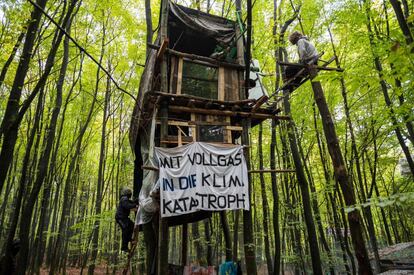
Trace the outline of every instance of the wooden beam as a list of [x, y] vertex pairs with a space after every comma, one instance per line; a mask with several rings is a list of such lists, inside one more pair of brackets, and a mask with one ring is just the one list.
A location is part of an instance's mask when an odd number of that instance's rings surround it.
[[266, 95], [261, 96], [258, 100], [257, 100], [255, 105], [253, 106], [252, 111], [253, 112], [257, 111], [257, 109], [258, 109], [268, 100], [268, 96]]
[[254, 99], [248, 99], [233, 101], [229, 101], [210, 99], [204, 98], [190, 95], [178, 94], [178, 86], [177, 89], [177, 94], [173, 94], [169, 93], [156, 91], [152, 92], [155, 96], [156, 95], [173, 98], [179, 98], [191, 100], [190, 99], [206, 102], [210, 102], [209, 101], [217, 104], [230, 105], [242, 105], [255, 103], [257, 101]]
[[[177, 72], [176, 71], [176, 63], [178, 63], [178, 59], [176, 58], [171, 58], [170, 61], [171, 62], [170, 67], [170, 78], [169, 76], [170, 84], [170, 89], [171, 93], [173, 93], [175, 88], [175, 93], [177, 93], [176, 87], [177, 88], [177, 82], [175, 86], [174, 88], [173, 86], [174, 80], [174, 76], [177, 74], [177, 75], [178, 76]], [[178, 77], [177, 77], [177, 81], [178, 83]]]
[[203, 125], [209, 126], [207, 125], [216, 126], [229, 126], [231, 125], [230, 122], [212, 121], [189, 121], [188, 124], [193, 126], [194, 128], [196, 125], [200, 125], [205, 126]]
[[[190, 123], [189, 122], [181, 121], [172, 120], [168, 120], [168, 125], [174, 126], [195, 127], [195, 125], [190, 125]], [[161, 121], [159, 120], [156, 121], [157, 124], [161, 124]]]
[[165, 53], [167, 48], [168, 48], [169, 40], [166, 36], [163, 41], [160, 48], [159, 49], [157, 55], [157, 59], [158, 61], [162, 61], [164, 54]]
[[291, 118], [288, 116], [277, 115], [269, 114], [257, 113], [241, 112], [237, 111], [215, 110], [207, 109], [195, 108], [191, 108], [180, 106], [169, 106], [170, 111], [177, 112], [197, 113], [202, 114], [209, 115], [213, 114], [219, 116], [232, 116], [247, 117], [259, 119], [273, 119], [284, 120], [288, 120]]
[[227, 130], [234, 131], [242, 131], [243, 129], [243, 127], [239, 126], [227, 126], [225, 127]]
[[342, 72], [345, 70], [342, 68], [337, 68], [327, 67], [328, 63], [323, 66], [319, 66], [311, 64], [292, 63], [291, 63], [278, 61], [277, 63], [282, 66], [287, 66], [303, 68], [315, 67], [317, 70], [321, 70], [334, 71]]

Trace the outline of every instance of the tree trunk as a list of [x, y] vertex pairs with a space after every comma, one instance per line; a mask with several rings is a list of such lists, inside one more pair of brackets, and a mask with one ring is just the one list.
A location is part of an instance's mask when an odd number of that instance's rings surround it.
[[[161, 217], [161, 212], [159, 212], [159, 218], [158, 247], [158, 253], [157, 258], [158, 256], [157, 274], [161, 275], [168, 273], [168, 241], [169, 243], [168, 236], [169, 229], [168, 225], [168, 221], [164, 218]], [[160, 134], [161, 140], [165, 139], [168, 134], [168, 102], [164, 100], [161, 104], [159, 111], [159, 116], [161, 120]]]
[[[280, 275], [281, 253], [281, 243], [279, 227], [280, 227], [279, 222], [279, 196], [277, 184], [277, 178], [275, 173], [271, 173], [271, 178], [273, 201], [273, 224], [275, 244], [274, 250], [273, 273], [275, 275]], [[275, 170], [276, 168], [276, 161], [275, 157], [276, 155], [276, 122], [273, 118], [271, 126], [271, 133], [270, 156], [270, 169]]]
[[[263, 213], [263, 236], [265, 248], [266, 262], [267, 264], [268, 274], [273, 274], [272, 259], [270, 249], [270, 243], [269, 239], [270, 235], [268, 221], [268, 203], [266, 191], [265, 181], [264, 174], [260, 172], [260, 181], [262, 201]], [[263, 126], [262, 122], [259, 126], [259, 139], [258, 143], [259, 159], [259, 170], [264, 170], [263, 157]]]
[[[252, 275], [257, 275], [256, 255], [255, 251], [254, 242], [252, 214], [252, 209], [248, 210], [243, 210], [243, 218], [244, 246], [245, 258], [247, 274]], [[245, 48], [245, 93], [245, 97], [248, 93], [248, 81], [250, 73], [251, 49], [252, 25], [252, 4], [251, 0], [247, 0], [247, 23], [246, 28], [247, 36]], [[250, 121], [246, 119], [242, 121], [243, 128], [242, 137], [242, 144], [248, 147], [249, 143]], [[249, 150], [247, 147], [244, 151], [245, 160], [246, 158], [247, 169], [250, 170], [250, 155]], [[249, 173], [248, 177], [249, 187], [248, 185], [249, 195], [249, 201], [251, 201], [252, 188], [251, 185], [251, 177]]]
[[[256, 255], [254, 243], [254, 239], [252, 213], [252, 208], [249, 210], [243, 210], [243, 224], [244, 250], [246, 266], [247, 274], [256, 275], [257, 273], [256, 259]], [[250, 121], [245, 119], [242, 123], [243, 127], [242, 138], [242, 144], [246, 147], [244, 151], [244, 156], [246, 161], [247, 169], [250, 170], [250, 155], [248, 147], [249, 143], [249, 139], [248, 134], [250, 131]], [[250, 172], [248, 175], [248, 184], [249, 196], [248, 200], [251, 202], [252, 189], [251, 182], [252, 184]]]
[[[7, 72], [9, 67], [13, 60], [17, 51], [18, 50], [23, 39], [25, 35], [25, 33], [26, 32], [22, 31], [17, 39], [17, 40], [8, 59], [6, 61], [1, 71], [0, 76], [0, 87], [1, 87], [3, 83]], [[1, 133], [0, 135], [1, 137]]]
[[[19, 108], [21, 95], [27, 73], [29, 68], [29, 64], [32, 58], [34, 42], [36, 38], [42, 13], [39, 9], [34, 8], [31, 14], [29, 23], [25, 37], [26, 37], [22, 52], [16, 72], [14, 80], [7, 103], [7, 105], [0, 128], [0, 140], [3, 135], [3, 140], [0, 155], [0, 175], [0, 193], [2, 190], [10, 164], [11, 156], [13, 153], [16, 142], [18, 131], [18, 125], [15, 124]], [[47, 0], [36, 0], [39, 7], [44, 8], [46, 4]]]
[[[62, 94], [56, 96], [56, 101], [54, 110], [53, 110], [47, 133], [44, 137], [42, 152], [37, 169], [36, 179], [33, 185], [33, 188], [22, 212], [22, 217], [24, 217], [21, 222], [19, 235], [21, 242], [21, 249], [18, 264], [18, 274], [24, 275], [27, 265], [29, 245], [28, 239], [30, 224], [33, 212], [33, 207], [37, 199], [44, 180], [46, 176], [53, 144], [54, 140], [57, 122], [58, 117], [62, 100]], [[59, 30], [55, 43], [50, 52], [47, 59], [45, 73], [41, 76], [45, 75], [44, 83], [40, 86], [43, 87], [46, 81], [48, 75], [53, 65], [58, 46], [59, 46], [63, 36], [63, 32]], [[77, 3], [77, 0], [72, 0], [70, 5], [66, 13], [64, 21], [64, 27], [68, 24], [73, 11]], [[39, 80], [39, 84], [42, 80]]]
[[[322, 274], [322, 269], [320, 256], [317, 236], [313, 217], [309, 191], [308, 182], [305, 175], [303, 166], [298, 149], [297, 138], [295, 134], [295, 126], [292, 118], [291, 117], [287, 124], [287, 128], [290, 147], [292, 156], [296, 171], [296, 175], [299, 185], [301, 191], [305, 221], [307, 229], [309, 246], [312, 260], [312, 266], [314, 274]], [[283, 94], [284, 102], [285, 115], [290, 116], [291, 114], [289, 98], [290, 91], [284, 90]]]
[[238, 259], [238, 252], [239, 234], [239, 229], [240, 211], [238, 210], [236, 210], [232, 213], [234, 213], [234, 217], [233, 234], [233, 256], [233, 261], [237, 261]]
[[[336, 179], [340, 185], [345, 201], [347, 207], [354, 207], [356, 203], [354, 189], [350, 181], [339, 143], [335, 128], [320, 82], [313, 80], [317, 75], [316, 68], [311, 67], [309, 71], [312, 80], [311, 83], [314, 94], [314, 98], [319, 110], [328, 147], [334, 169], [334, 172]], [[354, 248], [359, 265], [359, 274], [372, 274], [372, 271], [369, 260], [368, 255], [363, 237], [363, 226], [359, 210], [355, 209], [348, 213], [348, 220]]]
[[181, 265], [185, 266], [187, 264], [188, 250], [188, 224], [186, 223], [182, 225], [182, 236], [181, 241], [182, 239], [181, 248]]
[[[351, 140], [352, 156], [350, 162], [350, 169], [353, 170], [353, 163], [355, 160], [355, 166], [357, 174], [357, 182], [360, 189], [361, 199], [361, 203], [366, 203], [366, 195], [363, 186], [363, 182], [359, 154], [357, 147], [355, 134], [354, 133], [354, 129], [350, 114], [350, 110], [347, 97], [347, 90], [345, 84], [345, 80], [342, 74], [340, 78], [341, 88], [341, 92], [344, 104], [344, 108], [346, 117], [346, 121], [348, 126]], [[377, 241], [377, 237], [376, 239], [374, 224], [370, 207], [368, 205], [363, 212], [365, 217], [367, 221], [368, 231], [374, 255], [374, 263], [376, 272], [380, 272], [380, 266], [378, 250]], [[335, 56], [337, 56], [336, 51], [334, 44], [332, 35], [330, 29], [328, 29], [333, 50]], [[335, 60], [337, 68], [340, 67], [340, 63], [337, 57]]]
[[152, 43], [153, 37], [152, 15], [151, 8], [151, 0], [145, 0], [145, 9], [146, 27], [147, 30], [146, 37], [147, 44], [146, 49], [146, 55], [148, 58], [150, 49], [149, 48], [148, 43]]
[[[107, 78], [104, 105], [102, 124], [101, 139], [100, 151], [98, 173], [98, 178], [95, 205], [95, 215], [96, 217], [93, 228], [92, 247], [91, 263], [88, 268], [88, 274], [93, 275], [94, 273], [96, 259], [98, 252], [98, 241], [100, 226], [100, 217], [102, 206], [102, 199], [104, 184], [104, 177], [106, 161], [105, 147], [106, 145], [106, 127], [108, 119], [108, 110], [110, 98], [111, 86], [110, 78], [108, 76]], [[104, 25], [103, 30], [103, 37], [105, 37], [105, 31], [106, 29]], [[102, 41], [103, 42], [102, 47], [104, 47], [105, 38], [103, 38]], [[109, 63], [109, 72], [111, 67]]]
[[405, 37], [407, 44], [411, 44], [413, 41], [413, 37], [407, 22], [404, 16], [404, 14], [402, 10], [400, 2], [397, 0], [390, 0], [390, 2], [393, 8], [396, 15], [397, 20], [401, 30]]
[[[12, 253], [13, 241], [15, 237], [17, 227], [20, 215], [20, 211], [23, 200], [23, 196], [27, 191], [28, 180], [29, 181], [27, 173], [30, 160], [30, 156], [32, 148], [38, 129], [42, 114], [44, 106], [43, 99], [44, 101], [43, 90], [42, 90], [38, 100], [38, 102], [32, 128], [29, 135], [26, 147], [21, 170], [21, 175], [19, 183], [17, 196], [14, 203], [14, 211], [11, 219], [11, 223], [9, 227], [7, 238], [4, 249], [6, 258], [12, 258]], [[32, 161], [36, 161], [35, 159]]]
[[207, 254], [206, 256], [207, 266], [213, 266], [212, 248], [211, 239], [210, 225], [210, 221], [209, 219], [205, 219], [204, 222], [204, 227], [205, 237], [207, 245]]
[[222, 211], [220, 211], [220, 219], [223, 231], [225, 242], [225, 249], [226, 261], [231, 261], [232, 259], [232, 245], [231, 240], [230, 231], [227, 219], [226, 212]]
[[400, 126], [399, 126], [394, 109], [393, 108], [391, 99], [388, 92], [388, 88], [383, 76], [383, 70], [382, 65], [378, 56], [375, 51], [375, 44], [374, 37], [371, 26], [371, 20], [369, 3], [365, 0], [364, 2], [366, 13], [366, 20], [367, 20], [366, 24], [368, 32], [371, 49], [372, 54], [374, 58], [374, 63], [380, 80], [380, 84], [383, 94], [385, 102], [389, 110], [390, 115], [392, 124], [398, 140], [401, 148], [406, 158], [411, 172], [414, 177], [414, 161], [411, 155], [408, 147], [405, 143]]
[[201, 242], [199, 230], [199, 226], [198, 222], [194, 222], [193, 224], [192, 222], [192, 229], [193, 243], [195, 247], [196, 254], [196, 258], [199, 262], [202, 258], [203, 256], [203, 246], [202, 248]]
[[[81, 126], [79, 132], [76, 142], [75, 151], [72, 156], [70, 162], [67, 174], [63, 196], [62, 212], [60, 219], [58, 233], [56, 241], [54, 248], [51, 264], [50, 274], [55, 274], [62, 249], [63, 236], [64, 236], [67, 225], [70, 212], [70, 199], [72, 186], [73, 182], [73, 178], [75, 167], [78, 161], [81, 151], [83, 139], [94, 112], [94, 108], [97, 100], [97, 96], [99, 88], [100, 76], [100, 67], [98, 67], [96, 77], [95, 90], [93, 96], [92, 102], [85, 121]], [[104, 51], [105, 50], [101, 49], [99, 64], [103, 63], [102, 62]], [[82, 90], [82, 86], [80, 82], [80, 90]]]

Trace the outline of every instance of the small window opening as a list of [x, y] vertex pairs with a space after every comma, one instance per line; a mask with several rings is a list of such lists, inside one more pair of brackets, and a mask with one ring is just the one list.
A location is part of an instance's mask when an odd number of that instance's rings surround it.
[[218, 99], [218, 68], [199, 64], [191, 62], [184, 61], [183, 65], [182, 82], [182, 94], [186, 94], [200, 97], [210, 99]]

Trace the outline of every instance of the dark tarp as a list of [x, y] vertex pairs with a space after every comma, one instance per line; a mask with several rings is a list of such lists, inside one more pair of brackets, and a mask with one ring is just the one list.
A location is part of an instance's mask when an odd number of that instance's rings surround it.
[[235, 36], [235, 22], [224, 18], [209, 14], [185, 7], [176, 4], [170, 1], [169, 14], [172, 18], [185, 26], [185, 28], [192, 30], [196, 32], [212, 38], [221, 44], [229, 45], [234, 40]]

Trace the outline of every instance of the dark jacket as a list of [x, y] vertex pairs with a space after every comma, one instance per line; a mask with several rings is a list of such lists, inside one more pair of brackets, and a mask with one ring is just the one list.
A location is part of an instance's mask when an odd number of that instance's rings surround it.
[[119, 205], [116, 212], [115, 219], [118, 221], [124, 221], [129, 219], [130, 210], [136, 207], [138, 203], [131, 200], [125, 195], [126, 196], [121, 196]]

